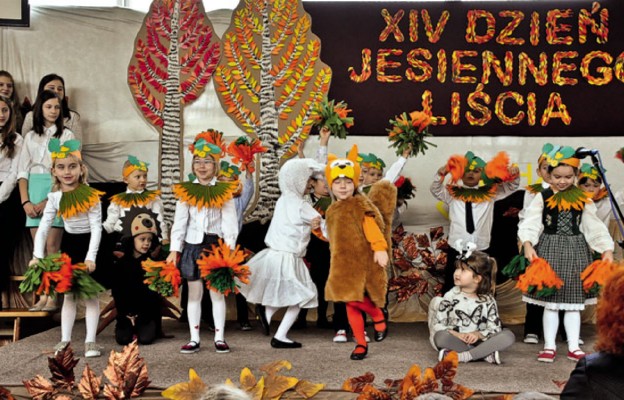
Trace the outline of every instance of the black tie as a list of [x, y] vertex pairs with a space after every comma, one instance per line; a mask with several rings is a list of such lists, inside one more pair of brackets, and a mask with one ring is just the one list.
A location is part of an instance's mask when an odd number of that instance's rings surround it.
[[472, 202], [468, 201], [466, 202], [465, 203], [465, 209], [466, 225], [466, 229], [469, 234], [473, 233], [475, 229], [472, 208]]

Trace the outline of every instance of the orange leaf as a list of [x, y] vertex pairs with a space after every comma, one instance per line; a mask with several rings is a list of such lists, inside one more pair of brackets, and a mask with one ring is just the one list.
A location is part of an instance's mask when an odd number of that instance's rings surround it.
[[201, 397], [207, 389], [207, 386], [196, 373], [192, 367], [189, 371], [189, 381], [176, 384], [169, 387], [160, 394], [164, 397], [175, 400], [195, 400]]
[[456, 182], [462, 178], [468, 163], [467, 159], [462, 155], [452, 155], [447, 162], [447, 169], [451, 175], [452, 179], [452, 182]]
[[349, 378], [344, 382], [342, 386], [342, 390], [355, 393], [359, 393], [363, 390], [364, 386], [368, 384], [373, 382], [375, 378], [375, 374], [368, 372], [363, 375], [356, 377]]

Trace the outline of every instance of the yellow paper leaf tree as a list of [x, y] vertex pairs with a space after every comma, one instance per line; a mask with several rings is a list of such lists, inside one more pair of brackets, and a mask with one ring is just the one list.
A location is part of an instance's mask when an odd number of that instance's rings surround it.
[[147, 120], [158, 129], [161, 135], [159, 180], [164, 206], [165, 219], [171, 223], [175, 209], [175, 199], [172, 192], [172, 185], [182, 179], [183, 152], [182, 107], [196, 99], [204, 89], [213, 74], [220, 56], [220, 43], [206, 14], [201, 0], [154, 0], [145, 18], [143, 26], [136, 37], [134, 53], [128, 68], [128, 84], [138, 106]]
[[270, 219], [279, 194], [278, 181], [278, 170], [281, 162], [293, 156], [301, 142], [306, 140], [312, 125], [312, 111], [328, 91], [331, 78], [331, 69], [320, 60], [321, 42], [311, 31], [311, 18], [303, 9], [301, 0], [241, 0], [233, 13], [230, 26], [222, 38], [223, 53], [215, 74], [215, 82], [221, 103], [230, 116], [249, 136], [260, 139], [269, 150], [259, 157], [256, 180], [261, 183], [246, 218], [247, 222], [258, 220], [263, 223]]

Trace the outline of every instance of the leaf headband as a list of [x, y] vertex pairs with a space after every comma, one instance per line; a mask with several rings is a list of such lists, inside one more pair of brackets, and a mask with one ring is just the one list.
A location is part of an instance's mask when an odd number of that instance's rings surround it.
[[193, 145], [193, 156], [197, 156], [202, 158], [206, 158], [207, 156], [211, 156], [214, 158], [219, 158], [222, 151], [222, 149], [218, 146], [208, 142], [204, 139], [200, 137]]
[[[593, 180], [597, 180], [600, 176], [598, 169], [596, 168], [592, 165], [585, 163], [581, 165], [579, 178], [581, 178], [585, 177]], [[607, 171], [603, 169], [603, 173]]]
[[238, 177], [240, 174], [240, 170], [237, 166], [233, 165], [226, 161], [221, 161], [219, 174], [220, 176], [224, 176], [229, 178], [234, 177]]
[[73, 155], [82, 161], [80, 150], [80, 141], [74, 139], [65, 141], [61, 144], [60, 140], [57, 138], [51, 138], [48, 145], [48, 150], [50, 151], [52, 159], [62, 159], [66, 158], [69, 154]]
[[137, 170], [147, 172], [148, 170], [149, 163], [140, 160], [134, 156], [130, 155], [129, 154], [128, 159], [129, 165], [124, 168], [122, 174], [125, 179], [133, 172]]
[[549, 165], [554, 168], [562, 164], [568, 165], [572, 167], [578, 168], [580, 163], [579, 159], [574, 157], [576, 152], [572, 147], [568, 146], [553, 146], [552, 150], [547, 154], [546, 159]]

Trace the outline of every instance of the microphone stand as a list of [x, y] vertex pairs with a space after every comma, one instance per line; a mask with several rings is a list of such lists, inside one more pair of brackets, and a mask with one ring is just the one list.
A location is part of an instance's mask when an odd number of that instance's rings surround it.
[[[616, 200], [609, 184], [606, 177], [605, 170], [604, 170], [600, 154], [598, 151], [596, 154], [591, 154], [592, 163], [599, 173], [603, 181], [608, 194], [613, 216], [614, 216], [620, 233], [624, 238], [624, 225], [623, 227], [624, 216]], [[624, 240], [617, 241], [620, 248], [624, 249]]]

